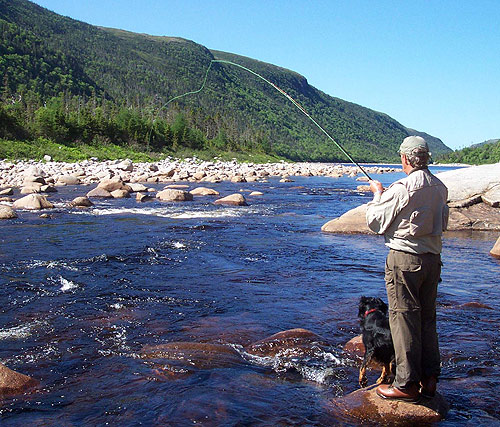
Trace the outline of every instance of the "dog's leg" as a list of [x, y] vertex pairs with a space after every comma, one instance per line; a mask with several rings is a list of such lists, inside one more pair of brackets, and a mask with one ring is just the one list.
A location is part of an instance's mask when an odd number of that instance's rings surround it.
[[367, 366], [371, 359], [373, 352], [371, 352], [365, 351], [363, 361], [360, 368], [359, 375], [359, 384], [362, 388], [367, 386], [368, 382], [366, 375], [366, 370]]
[[377, 379], [376, 384], [381, 384], [386, 382], [390, 373], [391, 369], [390, 368], [390, 363], [384, 363], [383, 365], [381, 374], [379, 378]]

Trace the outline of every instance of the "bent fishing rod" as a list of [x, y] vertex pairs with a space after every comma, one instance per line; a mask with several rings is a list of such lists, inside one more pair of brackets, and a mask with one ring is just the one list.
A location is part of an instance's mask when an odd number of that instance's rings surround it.
[[351, 162], [356, 165], [365, 176], [371, 181], [372, 179], [361, 165], [356, 161], [352, 157], [333, 137], [329, 135], [327, 131], [323, 129], [311, 115], [293, 98], [286, 92], [275, 84], [256, 72], [240, 64], [225, 60], [215, 59], [210, 61], [210, 63], [206, 71], [202, 85], [198, 90], [187, 92], [172, 98], [165, 103], [160, 109], [160, 110], [166, 107], [167, 105], [176, 100], [189, 95], [197, 94], [203, 90], [207, 81], [208, 75], [211, 68], [214, 63], [220, 63], [235, 66], [244, 70], [259, 78], [268, 84], [284, 96], [310, 120], [323, 134], [338, 147]]

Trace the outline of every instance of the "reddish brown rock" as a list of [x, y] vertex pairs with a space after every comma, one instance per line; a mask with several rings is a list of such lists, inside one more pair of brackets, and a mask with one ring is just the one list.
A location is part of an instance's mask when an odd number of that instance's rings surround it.
[[39, 382], [26, 375], [16, 372], [8, 368], [0, 362], [0, 398], [8, 397], [16, 394], [20, 394], [25, 392], [31, 388], [39, 384]]
[[[360, 363], [364, 356], [365, 348], [362, 339], [362, 335], [358, 335], [346, 343], [343, 348], [344, 352], [359, 359]], [[383, 365], [372, 359], [368, 365], [368, 368], [372, 370], [381, 371]]]
[[490, 254], [494, 257], [500, 259], [500, 237], [499, 237], [490, 252]]
[[393, 401], [380, 398], [376, 393], [376, 386], [372, 386], [356, 391], [340, 398], [335, 399], [331, 401], [330, 411], [338, 415], [351, 418], [357, 423], [392, 425], [425, 425], [439, 421], [444, 419], [449, 409], [449, 405], [439, 393], [432, 399], [423, 399], [417, 404], [400, 401]]
[[238, 193], [235, 193], [217, 200], [213, 203], [218, 204], [222, 204], [240, 206], [245, 206], [247, 205], [246, 200], [244, 196]]
[[143, 359], [150, 359], [161, 360], [162, 364], [176, 361], [188, 367], [193, 366], [199, 369], [211, 369], [229, 367], [246, 362], [244, 360], [237, 351], [228, 346], [220, 344], [201, 343], [193, 342], [172, 342], [153, 346], [147, 346], [143, 348], [140, 354]]
[[256, 342], [245, 347], [246, 352], [250, 354], [263, 357], [276, 356], [276, 354], [286, 351], [288, 356], [303, 356], [313, 353], [316, 349], [329, 347], [329, 344], [322, 338], [316, 334], [308, 330], [299, 328], [282, 331], [262, 340]]

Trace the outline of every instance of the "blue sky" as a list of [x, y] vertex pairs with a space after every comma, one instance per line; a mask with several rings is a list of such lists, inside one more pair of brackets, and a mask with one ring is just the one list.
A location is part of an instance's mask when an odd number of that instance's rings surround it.
[[141, 33], [181, 37], [192, 40], [209, 48], [243, 55], [293, 70], [305, 76], [312, 85], [330, 95], [386, 113], [404, 125], [440, 137], [449, 148], [457, 149], [492, 138], [500, 138], [500, 1], [496, 0], [401, 0], [397, 1], [379, 0], [315, 0], [255, 0], [251, 1], [229, 0], [35, 0], [38, 4], [60, 14], [95, 25], [118, 28]]

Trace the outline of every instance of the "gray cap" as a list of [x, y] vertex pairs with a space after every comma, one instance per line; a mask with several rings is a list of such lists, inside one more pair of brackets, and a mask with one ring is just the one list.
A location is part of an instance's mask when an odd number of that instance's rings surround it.
[[429, 149], [425, 139], [419, 136], [407, 136], [403, 141], [399, 149], [399, 154], [406, 154], [411, 155], [415, 149], [419, 149], [419, 151], [429, 151]]

